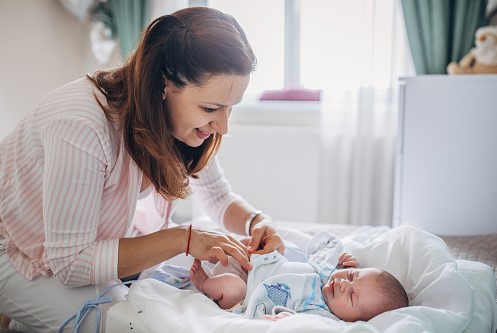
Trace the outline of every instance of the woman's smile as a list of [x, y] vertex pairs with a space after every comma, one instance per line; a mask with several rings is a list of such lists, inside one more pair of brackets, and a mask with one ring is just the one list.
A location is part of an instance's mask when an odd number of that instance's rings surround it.
[[246, 89], [249, 82], [249, 75], [242, 75], [220, 74], [212, 76], [200, 86], [189, 84], [182, 88], [177, 87], [170, 81], [166, 82], [166, 87], [164, 91], [165, 100], [170, 116], [172, 124], [172, 134], [175, 138], [192, 147], [198, 147], [215, 132], [221, 135], [227, 134], [228, 128], [228, 120], [233, 106], [239, 103]]
[[199, 139], [204, 140], [205, 140], [213, 133], [211, 132], [205, 132], [198, 128], [196, 128], [196, 133]]

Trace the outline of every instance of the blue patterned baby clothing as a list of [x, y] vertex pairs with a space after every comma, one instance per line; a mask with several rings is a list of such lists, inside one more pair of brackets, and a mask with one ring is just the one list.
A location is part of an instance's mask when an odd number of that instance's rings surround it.
[[244, 315], [249, 318], [262, 319], [265, 314], [275, 315], [277, 310], [285, 310], [290, 312], [305, 313], [311, 313], [332, 318], [337, 319], [329, 310], [324, 300], [321, 290], [321, 281], [317, 273], [297, 274], [287, 273], [274, 276], [267, 279], [256, 287], [249, 300]]
[[247, 293], [242, 305], [233, 311], [237, 313], [241, 313], [250, 318], [261, 318], [266, 314], [274, 315], [276, 311], [286, 310], [290, 312], [300, 312], [313, 313], [332, 318], [337, 319], [328, 309], [321, 291], [322, 286], [336, 268], [339, 256], [343, 251], [343, 245], [334, 235], [328, 232], [319, 232], [311, 240], [305, 251], [308, 263], [296, 262], [290, 262], [277, 251], [262, 255], [252, 255], [251, 260], [253, 268], [249, 273], [247, 283]]

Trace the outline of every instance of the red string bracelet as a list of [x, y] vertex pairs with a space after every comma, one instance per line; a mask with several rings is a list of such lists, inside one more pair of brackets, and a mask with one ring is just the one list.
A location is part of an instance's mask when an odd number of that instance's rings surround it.
[[186, 251], [185, 252], [187, 257], [189, 255], [189, 251], [191, 239], [192, 231], [192, 224], [190, 224], [189, 229], [189, 234], [188, 238]]

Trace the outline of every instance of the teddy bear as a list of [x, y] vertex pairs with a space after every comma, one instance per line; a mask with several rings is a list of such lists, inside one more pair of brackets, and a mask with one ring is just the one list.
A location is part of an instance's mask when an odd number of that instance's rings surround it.
[[475, 34], [475, 47], [466, 55], [461, 59], [459, 63], [451, 62], [447, 67], [447, 73], [452, 74], [497, 74], [497, 26], [486, 26], [478, 29]]

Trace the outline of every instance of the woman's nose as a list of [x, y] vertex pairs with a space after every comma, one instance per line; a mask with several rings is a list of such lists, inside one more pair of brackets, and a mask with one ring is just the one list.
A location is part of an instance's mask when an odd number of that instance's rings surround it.
[[222, 135], [225, 135], [228, 131], [228, 122], [231, 111], [231, 109], [227, 110], [220, 110], [218, 113], [217, 111], [215, 117], [211, 122], [211, 126], [214, 131]]

